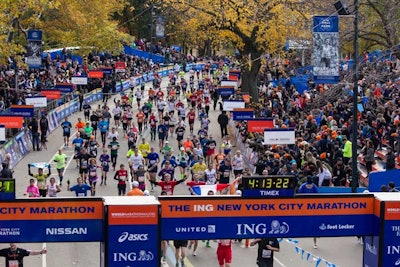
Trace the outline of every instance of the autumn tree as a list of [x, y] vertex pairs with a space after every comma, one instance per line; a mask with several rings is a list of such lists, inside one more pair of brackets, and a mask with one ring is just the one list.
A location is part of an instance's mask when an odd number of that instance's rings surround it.
[[87, 52], [84, 50], [94, 50], [101, 51], [118, 52], [122, 51], [122, 43], [130, 43], [133, 39], [130, 35], [119, 31], [118, 22], [113, 19], [113, 15], [123, 10], [125, 6], [125, 0], [88, 0], [84, 1], [66, 0], [61, 1], [57, 0], [2, 0], [0, 3], [1, 14], [0, 12], [0, 55], [3, 62], [8, 56], [23, 53], [25, 50], [27, 32], [31, 29], [41, 29], [43, 32], [44, 47], [59, 48], [70, 46], [78, 46], [82, 48], [82, 53]]
[[[242, 72], [242, 90], [249, 92], [254, 102], [258, 100], [257, 77], [261, 64], [261, 59], [268, 54], [272, 54], [282, 49], [291, 29], [297, 28], [300, 32], [305, 20], [310, 18], [304, 15], [304, 11], [307, 6], [305, 1], [301, 2], [302, 13], [298, 11], [299, 3], [295, 2], [280, 0], [222, 0], [216, 1], [175, 0], [163, 1], [178, 10], [190, 8], [194, 20], [196, 20], [197, 25], [196, 29], [200, 29], [204, 27], [208, 29], [213, 29], [213, 37], [227, 39], [239, 50]], [[290, 24], [292, 17], [299, 20], [297, 24]]]

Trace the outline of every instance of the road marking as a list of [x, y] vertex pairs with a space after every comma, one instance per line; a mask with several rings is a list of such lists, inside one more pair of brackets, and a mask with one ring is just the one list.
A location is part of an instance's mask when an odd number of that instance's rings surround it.
[[287, 267], [287, 266], [283, 264], [279, 259], [278, 261], [278, 259], [275, 255], [274, 259], [279, 265], [283, 267]]

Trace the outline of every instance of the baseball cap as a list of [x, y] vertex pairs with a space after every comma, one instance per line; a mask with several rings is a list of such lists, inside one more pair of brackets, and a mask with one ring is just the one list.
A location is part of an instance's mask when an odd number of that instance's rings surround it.
[[137, 188], [139, 186], [139, 182], [137, 181], [133, 181], [132, 184], [133, 187]]

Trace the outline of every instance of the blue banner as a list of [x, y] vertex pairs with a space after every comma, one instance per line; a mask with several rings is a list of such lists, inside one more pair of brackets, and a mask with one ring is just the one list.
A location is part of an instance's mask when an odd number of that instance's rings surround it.
[[88, 200], [78, 199], [69, 200], [60, 199], [49, 201], [44, 201], [33, 199], [28, 201], [10, 202], [0, 202], [0, 234], [3, 242], [95, 242], [105, 241], [103, 232], [104, 228], [104, 213], [102, 199], [93, 199]]
[[363, 265], [361, 266], [379, 266], [378, 261], [379, 263], [379, 254], [378, 256], [379, 248], [379, 236], [365, 236], [364, 238], [363, 251]]
[[65, 94], [73, 92], [74, 88], [74, 85], [72, 84], [68, 84], [64, 83], [62, 84], [58, 83], [57, 85], [56, 83], [55, 89], [56, 89], [60, 90], [62, 94]]
[[233, 87], [231, 88], [219, 88], [217, 89], [218, 95], [220, 95], [222, 97], [228, 97], [234, 95], [234, 89]]
[[110, 225], [108, 228], [108, 237], [107, 241], [108, 251], [108, 266], [119, 267], [134, 266], [139, 267], [154, 266], [158, 266], [158, 262], [160, 261], [158, 253], [158, 225]]
[[34, 108], [27, 107], [21, 106], [22, 107], [18, 107], [12, 106], [14, 107], [10, 107], [10, 111], [12, 115], [19, 116], [21, 116], [25, 118], [32, 118], [34, 115]]
[[374, 200], [372, 195], [367, 196], [343, 195], [339, 197], [308, 197], [261, 199], [206, 197], [193, 199], [180, 197], [169, 198], [160, 197], [162, 212], [162, 219], [161, 240], [197, 240], [227, 238], [235, 239], [256, 238], [267, 235], [271, 237], [297, 237], [318, 236], [322, 237], [337, 236], [364, 236], [373, 234], [373, 214]]
[[383, 232], [380, 233], [383, 239], [381, 251], [382, 253], [381, 257], [382, 261], [382, 266], [400, 266], [400, 203], [397, 196], [392, 198], [391, 202], [388, 197], [388, 200], [384, 202], [384, 218], [381, 217], [381, 222], [383, 225]]
[[[105, 202], [107, 206], [107, 215], [108, 219], [106, 243], [106, 258], [107, 266], [118, 267], [122, 267], [133, 266], [137, 267], [158, 266], [160, 262], [159, 251], [161, 241], [159, 238], [159, 203], [154, 198], [138, 199], [128, 197], [122, 200], [111, 197], [106, 197]], [[118, 204], [123, 202], [125, 205]]]
[[42, 31], [40, 30], [28, 30], [28, 34], [27, 39], [29, 41], [42, 41]]
[[254, 112], [252, 111], [234, 111], [236, 110], [232, 111], [233, 115], [233, 120], [236, 121], [241, 121], [251, 119], [255, 118], [254, 117]]
[[337, 16], [313, 16], [313, 59], [314, 65], [313, 70], [314, 80], [316, 84], [331, 84], [338, 83], [339, 79], [339, 47], [338, 18]]

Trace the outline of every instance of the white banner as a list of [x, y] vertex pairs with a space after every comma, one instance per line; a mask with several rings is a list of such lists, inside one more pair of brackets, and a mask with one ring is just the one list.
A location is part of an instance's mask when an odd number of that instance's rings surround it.
[[295, 144], [295, 130], [293, 129], [289, 129], [281, 128], [279, 129], [264, 129], [264, 145], [280, 145], [291, 144]]
[[233, 109], [238, 108], [245, 108], [245, 102], [243, 101], [237, 101], [231, 100], [233, 101], [225, 100], [227, 101], [223, 101], [223, 110], [226, 111], [233, 111]]
[[36, 108], [37, 107], [46, 107], [47, 105], [47, 98], [45, 97], [41, 97], [42, 96], [38, 97], [26, 97], [25, 102], [26, 105], [32, 105]]
[[6, 129], [4, 125], [0, 125], [0, 141], [6, 141], [6, 137], [5, 130]]
[[238, 81], [223, 81], [225, 80], [221, 81], [221, 86], [220, 84], [221, 88], [223, 86], [228, 86], [226, 87], [232, 86], [236, 88], [238, 87]]
[[72, 84], [81, 85], [87, 85], [88, 81], [88, 78], [86, 77], [77, 77], [73, 76], [72, 78], [71, 76], [71, 82]]

